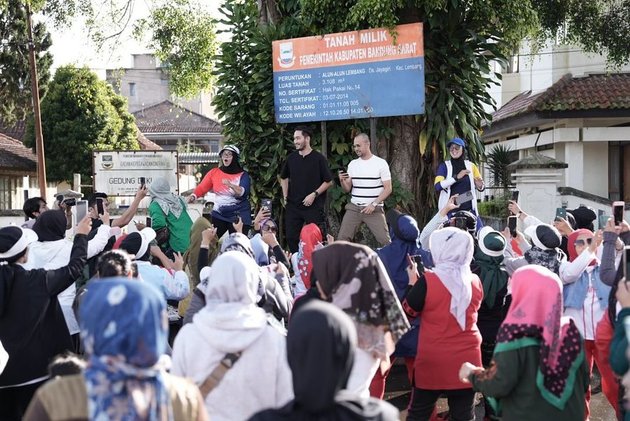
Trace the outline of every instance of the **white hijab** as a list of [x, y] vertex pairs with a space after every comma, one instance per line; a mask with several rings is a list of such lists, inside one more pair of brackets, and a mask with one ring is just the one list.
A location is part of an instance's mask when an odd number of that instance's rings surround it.
[[[224, 353], [242, 351], [262, 334], [267, 322], [266, 314], [263, 309], [256, 305], [258, 288], [260, 283], [260, 271], [258, 266], [252, 258], [239, 251], [228, 251], [218, 256], [214, 262], [208, 274], [208, 281], [205, 289], [206, 307], [193, 316], [193, 325], [198, 328], [207, 341], [216, 349]], [[217, 355], [218, 361], [224, 355]]]
[[430, 250], [435, 267], [432, 269], [449, 292], [451, 296], [450, 311], [463, 331], [466, 326], [466, 311], [471, 302], [472, 294], [472, 274], [470, 266], [474, 250], [473, 236], [462, 230], [451, 226], [432, 232], [429, 241]]

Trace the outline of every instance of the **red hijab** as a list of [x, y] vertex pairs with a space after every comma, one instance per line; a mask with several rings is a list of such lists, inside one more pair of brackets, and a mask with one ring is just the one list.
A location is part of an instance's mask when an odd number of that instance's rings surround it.
[[322, 244], [323, 238], [321, 231], [315, 223], [311, 223], [304, 226], [301, 231], [300, 236], [298, 255], [298, 268], [302, 281], [308, 290], [311, 286], [312, 260], [312, 255], [318, 245]]
[[[593, 232], [587, 229], [578, 229], [569, 235], [568, 239], [567, 246], [569, 257], [569, 261], [572, 262], [579, 256], [576, 249], [575, 243], [577, 239], [581, 236], [586, 234], [590, 234], [594, 238]], [[594, 258], [590, 264], [591, 266], [597, 264], [597, 262]]]

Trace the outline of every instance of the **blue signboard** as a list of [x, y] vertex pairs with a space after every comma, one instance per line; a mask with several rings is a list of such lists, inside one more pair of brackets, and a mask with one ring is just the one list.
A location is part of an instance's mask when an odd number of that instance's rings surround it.
[[424, 113], [424, 62], [422, 42], [422, 23], [398, 26], [395, 45], [388, 30], [380, 29], [278, 41], [274, 42], [274, 104], [276, 121], [282, 123], [334, 120], [418, 114]]

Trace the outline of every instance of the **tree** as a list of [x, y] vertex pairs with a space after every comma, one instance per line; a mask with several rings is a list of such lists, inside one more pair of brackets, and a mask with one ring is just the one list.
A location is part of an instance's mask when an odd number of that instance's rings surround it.
[[[29, 50], [26, 9], [21, 1], [15, 0], [8, 0], [4, 7], [0, 8], [0, 118], [9, 125], [19, 120], [23, 120], [32, 110], [30, 69], [28, 56]], [[33, 33], [38, 73], [40, 98], [45, 95], [50, 76], [50, 67], [52, 63], [52, 55], [47, 51], [53, 44], [44, 24], [40, 22], [34, 25]]]
[[[608, 53], [613, 63], [626, 62], [630, 53], [626, 37], [615, 37], [614, 31], [602, 26], [601, 20], [618, 22], [630, 8], [630, 2], [625, 0], [615, 9], [608, 0], [533, 0], [518, 2], [503, 0], [310, 0], [277, 2], [270, 0], [226, 0], [224, 24], [240, 34], [224, 45], [216, 64], [218, 92], [215, 103], [223, 120], [225, 134], [249, 149], [243, 156], [246, 163], [264, 173], [262, 184], [265, 195], [276, 195], [277, 186], [274, 175], [289, 146], [290, 133], [285, 126], [273, 123], [271, 52], [271, 40], [378, 27], [388, 27], [411, 22], [424, 21], [426, 102], [426, 115], [379, 119], [379, 154], [389, 160], [393, 174], [414, 197], [408, 209], [422, 221], [434, 214], [436, 200], [433, 185], [434, 170], [446, 154], [446, 142], [456, 135], [469, 141], [469, 154], [474, 161], [479, 161], [485, 151], [479, 136], [482, 124], [492, 118], [483, 106], [495, 105], [487, 90], [498, 76], [491, 72], [491, 61], [505, 62], [505, 56], [527, 38], [540, 41], [562, 33], [567, 41], [578, 43], [591, 51]], [[366, 124], [360, 121], [328, 123], [329, 148], [328, 155], [333, 167], [351, 159], [350, 141], [352, 133]], [[269, 19], [269, 9], [274, 9], [274, 19]], [[620, 32], [625, 35], [629, 19]]]
[[[116, 94], [108, 84], [98, 79], [97, 75], [88, 69], [66, 66], [58, 68], [49, 87], [48, 93], [41, 103], [43, 133], [45, 140], [46, 169], [49, 177], [54, 180], [71, 180], [73, 173], [80, 173], [84, 179], [89, 180], [92, 175], [92, 150], [138, 150], [139, 146], [137, 141], [134, 117], [127, 110], [126, 99]], [[24, 144], [31, 147], [34, 143], [33, 122], [31, 117], [28, 121]]]
[[176, 0], [153, 10], [149, 18], [139, 21], [136, 25], [134, 30], [137, 37], [141, 37], [146, 30], [151, 30], [152, 34], [149, 47], [154, 50], [156, 56], [167, 66], [171, 92], [179, 97], [191, 98], [200, 92], [211, 88], [212, 84], [213, 59], [217, 51], [216, 31], [213, 18], [199, 6], [185, 0]]

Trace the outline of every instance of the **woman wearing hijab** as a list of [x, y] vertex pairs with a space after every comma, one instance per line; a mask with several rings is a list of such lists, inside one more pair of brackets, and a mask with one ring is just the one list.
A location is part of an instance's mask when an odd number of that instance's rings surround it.
[[[487, 369], [490, 365], [496, 343], [497, 332], [504, 319], [512, 297], [508, 293], [508, 276], [503, 263], [505, 250], [507, 242], [501, 233], [485, 225], [478, 233], [478, 240], [471, 266], [471, 271], [480, 278], [483, 288], [483, 300], [478, 311], [477, 325], [482, 336], [481, 353], [483, 366]], [[487, 419], [496, 419], [493, 409], [486, 399], [484, 403], [485, 415]]]
[[264, 218], [259, 225], [260, 231], [255, 234], [251, 239], [252, 246], [254, 250], [258, 264], [262, 266], [272, 263], [281, 263], [288, 268], [290, 264], [284, 251], [280, 245], [277, 239], [278, 226], [274, 220], [270, 218]]
[[[32, 228], [38, 236], [38, 241], [29, 246], [29, 259], [24, 265], [24, 269], [44, 269], [51, 270], [65, 266], [69, 263], [73, 244], [71, 240], [65, 238], [66, 226], [67, 221], [65, 212], [61, 210], [50, 210], [41, 214]], [[76, 296], [76, 285], [72, 284], [58, 296], [59, 301], [70, 333], [78, 348], [79, 336], [79, 326], [72, 307]], [[96, 231], [95, 235], [88, 241], [87, 255], [88, 259], [95, 257], [104, 250], [108, 242], [110, 234], [109, 213], [101, 216], [103, 223]]]
[[[599, 260], [594, 251], [588, 246], [597, 246], [602, 241], [602, 234], [599, 232], [595, 234], [587, 229], [577, 229], [568, 236], [568, 243], [569, 261], [574, 262], [582, 262], [583, 271], [578, 279], [571, 283], [563, 283], [564, 315], [572, 318], [584, 340], [584, 346], [586, 362], [589, 369], [589, 378], [592, 373], [593, 364], [596, 363], [601, 376], [602, 390], [614, 409], [618, 409], [618, 386], [607, 358], [595, 344], [595, 335], [599, 322], [607, 315], [608, 303], [611, 287], [603, 283], [600, 277]], [[586, 413], [588, 418], [591, 392], [590, 387], [586, 395]]]
[[458, 375], [458, 369], [464, 361], [473, 361], [477, 366], [481, 365], [480, 347], [482, 339], [477, 326], [477, 312], [480, 306], [483, 294], [483, 287], [478, 277], [471, 272], [470, 266], [474, 249], [472, 236], [459, 228], [449, 227], [432, 232], [429, 242], [434, 265], [432, 270], [428, 270], [416, 281], [402, 304], [408, 316], [420, 318], [420, 331], [414, 368], [413, 391], [407, 421], [429, 420], [439, 396], [445, 394], [448, 400], [450, 419], [457, 421], [473, 420], [474, 392], [469, 385], [462, 383]]
[[[210, 270], [210, 278], [206, 288], [206, 306], [193, 317], [193, 322], [184, 326], [176, 337], [173, 352], [173, 373], [190, 378], [206, 392], [204, 397], [207, 412], [212, 420], [245, 420], [262, 409], [284, 405], [292, 398], [291, 375], [286, 359], [286, 342], [283, 333], [268, 323], [265, 311], [256, 305], [261, 272], [253, 259], [238, 251], [226, 251], [215, 260]], [[205, 386], [221, 364], [224, 374], [217, 380], [215, 375], [215, 386], [209, 390]]]
[[298, 251], [295, 258], [297, 262], [297, 270], [294, 266], [296, 288], [295, 295], [297, 296], [302, 295], [312, 287], [311, 276], [313, 265], [312, 255], [315, 250], [323, 247], [323, 234], [316, 223], [311, 223], [304, 226], [301, 231], [298, 247]]
[[4, 420], [21, 420], [34, 392], [48, 377], [47, 365], [54, 356], [74, 348], [57, 296], [72, 284], [79, 277], [86, 262], [87, 235], [90, 231], [91, 220], [86, 217], [77, 226], [69, 262], [62, 267], [54, 270], [37, 269], [33, 270], [26, 270], [23, 265], [28, 261], [29, 247], [37, 240], [37, 236], [33, 231], [13, 226], [0, 228], [0, 337], [9, 357], [6, 367], [0, 375], [0, 408]]
[[169, 258], [173, 259], [173, 252], [183, 253], [188, 249], [190, 240], [190, 231], [193, 223], [187, 211], [186, 205], [183, 199], [171, 192], [171, 188], [168, 181], [162, 177], [157, 177], [149, 186], [149, 192], [152, 199], [148, 209], [149, 215], [152, 219], [152, 227], [158, 234], [157, 238], [158, 244]]
[[166, 350], [168, 324], [164, 299], [154, 288], [133, 280], [113, 278], [93, 283], [86, 294], [80, 311], [81, 335], [86, 348], [87, 366], [83, 374], [58, 377], [38, 390], [25, 416], [25, 421], [56, 420], [144, 420], [148, 421], [179, 420], [183, 421], [207, 419], [200, 394], [197, 388], [187, 380], [170, 375], [166, 371], [168, 359], [164, 354]]
[[[391, 280], [398, 299], [402, 301], [408, 289], [409, 279], [408, 271], [409, 263], [409, 257], [419, 258], [424, 262], [422, 256], [426, 253], [420, 248], [419, 239], [420, 231], [416, 221], [413, 217], [401, 213], [394, 209], [387, 211], [386, 218], [389, 228], [389, 233], [391, 240], [391, 244], [376, 250]], [[414, 318], [411, 322], [411, 328], [396, 344], [396, 348], [392, 356], [394, 358], [399, 357], [404, 358], [410, 381], [413, 375], [413, 364], [417, 348], [419, 320]], [[384, 395], [385, 385], [389, 370], [384, 372], [378, 369], [370, 386], [370, 396], [382, 399]]]
[[347, 386], [349, 391], [365, 398], [369, 397], [369, 385], [376, 371], [381, 365], [387, 370], [389, 363], [389, 357], [394, 350], [395, 344], [409, 329], [409, 324], [402, 310], [387, 272], [377, 254], [368, 247], [344, 241], [335, 242], [313, 253], [313, 275], [317, 280], [315, 284], [321, 299], [331, 302], [349, 315], [355, 324], [358, 336], [358, 346], [353, 367]]
[[292, 371], [294, 399], [282, 408], [265, 410], [253, 416], [249, 421], [279, 421], [283, 420], [300, 421], [316, 420], [321, 421], [372, 420], [376, 421], [399, 420], [399, 414], [395, 407], [383, 401], [371, 398], [366, 400], [346, 390], [353, 364], [354, 355], [357, 345], [357, 333], [352, 321], [344, 312], [332, 305], [319, 301], [311, 301], [292, 316], [287, 335], [287, 353], [289, 365]]
[[156, 233], [152, 228], [147, 227], [139, 231], [133, 232], [127, 235], [120, 245], [120, 249], [125, 251], [131, 255], [135, 256], [134, 261], [136, 264], [139, 277], [145, 282], [153, 286], [162, 293], [166, 300], [173, 300], [178, 301], [183, 299], [189, 295], [190, 291], [190, 286], [189, 279], [183, 268], [183, 258], [178, 254], [175, 255], [175, 259], [170, 270], [151, 263], [150, 258], [151, 254], [150, 247], [150, 243], [155, 239]]
[[209, 171], [188, 199], [191, 202], [203, 196], [210, 191], [216, 194], [212, 214], [213, 225], [218, 229], [217, 234], [220, 239], [226, 231], [235, 232], [233, 224], [240, 219], [243, 223], [243, 232], [248, 232], [252, 225], [251, 210], [249, 199], [251, 181], [248, 173], [241, 166], [239, 162], [240, 151], [235, 145], [225, 145], [219, 152], [220, 160], [220, 166]]
[[471, 211], [477, 214], [477, 199], [476, 191], [483, 191], [485, 188], [483, 180], [479, 171], [476, 165], [465, 158], [465, 152], [466, 144], [464, 140], [459, 138], [453, 138], [446, 145], [450, 155], [450, 159], [445, 161], [439, 165], [434, 182], [435, 188], [439, 195], [439, 200], [438, 209], [440, 210], [445, 207], [450, 197], [454, 195], [461, 195], [469, 192], [472, 193], [472, 200], [460, 203], [458, 210], [466, 210]]
[[511, 279], [512, 293], [512, 302], [506, 318], [500, 328], [491, 367], [485, 371], [476, 364], [464, 363], [460, 370], [460, 379], [471, 383], [475, 390], [493, 398], [494, 405], [504, 421], [572, 421], [585, 419], [584, 396], [589, 384], [588, 369], [585, 362], [582, 341], [579, 331], [571, 319], [562, 317], [562, 285], [558, 276], [542, 266], [528, 265], [516, 271]]

